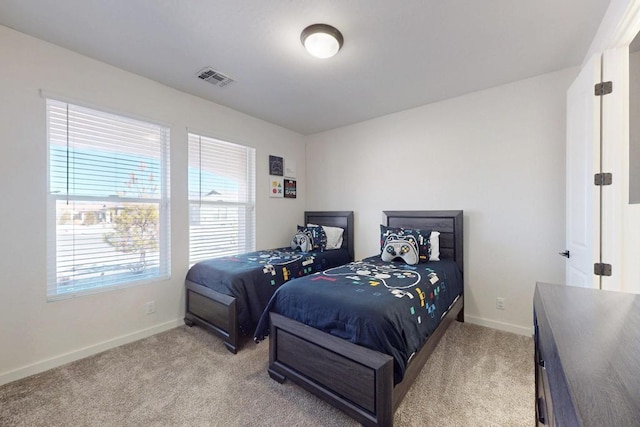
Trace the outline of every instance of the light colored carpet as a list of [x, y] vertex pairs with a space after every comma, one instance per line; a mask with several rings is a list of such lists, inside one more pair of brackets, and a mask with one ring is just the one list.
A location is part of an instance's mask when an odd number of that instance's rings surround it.
[[[290, 382], [279, 384], [268, 377], [268, 342], [257, 344], [246, 342], [237, 355], [230, 354], [218, 339], [200, 328], [184, 326], [0, 387], [0, 426], [15, 426], [357, 426], [354, 420]], [[530, 338], [454, 321], [395, 414], [394, 426], [528, 426], [534, 424], [533, 342]]]

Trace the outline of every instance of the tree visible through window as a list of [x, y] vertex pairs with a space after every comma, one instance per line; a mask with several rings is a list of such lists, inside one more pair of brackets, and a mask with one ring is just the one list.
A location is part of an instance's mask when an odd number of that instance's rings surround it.
[[49, 196], [48, 297], [54, 298], [130, 284], [153, 278], [168, 277], [170, 270], [169, 259], [168, 184], [168, 151], [169, 131], [166, 127], [52, 100], [47, 100], [47, 119], [49, 154]]
[[[104, 241], [121, 252], [126, 253], [139, 254], [138, 263], [132, 263], [129, 269], [134, 272], [144, 272], [148, 265], [146, 258], [147, 252], [152, 253], [158, 249], [159, 235], [159, 214], [157, 206], [132, 203], [127, 203], [119, 214], [113, 219], [113, 231], [103, 234]], [[137, 192], [139, 199], [157, 193], [157, 185], [154, 179], [153, 173], [145, 174], [146, 165], [142, 163], [139, 167], [139, 173], [131, 172], [127, 187]]]

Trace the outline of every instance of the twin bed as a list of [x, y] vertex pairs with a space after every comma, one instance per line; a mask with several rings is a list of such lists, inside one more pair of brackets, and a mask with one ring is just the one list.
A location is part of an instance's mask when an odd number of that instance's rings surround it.
[[305, 213], [304, 224], [314, 224], [344, 229], [341, 249], [319, 252], [302, 253], [288, 248], [279, 248], [208, 260], [197, 263], [189, 271], [185, 282], [186, 288], [186, 311], [184, 321], [189, 326], [197, 325], [204, 328], [222, 338], [227, 349], [235, 354], [238, 349], [241, 336], [252, 336], [259, 318], [272, 295], [279, 286], [289, 280], [347, 263], [354, 260], [353, 235], [353, 211], [310, 211]]
[[[332, 332], [327, 333], [291, 317], [303, 318], [309, 321], [309, 314], [323, 308], [314, 302], [320, 298], [313, 290], [301, 304], [296, 296], [302, 287], [317, 288], [313, 283], [334, 284], [329, 279], [336, 278], [325, 272], [303, 278], [283, 286], [274, 296], [285, 295], [283, 304], [272, 302], [266, 312], [270, 318], [269, 345], [269, 375], [278, 382], [289, 379], [340, 409], [365, 425], [389, 426], [393, 424], [393, 414], [448, 327], [455, 320], [464, 321], [463, 296], [463, 211], [386, 211], [386, 226], [440, 231], [440, 261], [410, 267], [401, 264], [399, 268], [424, 276], [425, 270], [436, 270], [437, 280], [427, 272], [427, 280], [415, 285], [400, 285], [390, 290], [391, 284], [360, 284], [356, 278], [371, 278], [372, 266], [352, 265], [357, 271], [350, 275], [355, 281], [350, 285], [355, 297], [348, 300], [352, 303], [338, 308], [342, 314], [330, 313], [334, 323], [327, 328], [327, 321], [319, 326]], [[382, 306], [390, 301], [409, 309], [411, 320], [387, 329], [401, 328], [378, 341], [411, 341], [408, 330], [418, 325], [417, 314], [422, 314], [422, 326], [430, 319], [435, 319], [417, 350], [405, 359], [391, 356], [388, 351], [379, 351], [342, 339], [341, 334], [349, 335], [349, 340], [361, 342], [363, 331], [376, 321], [388, 326], [391, 320], [378, 321], [358, 302], [365, 299], [374, 300], [377, 292]], [[342, 327], [345, 319], [353, 313], [358, 313], [354, 317], [366, 317], [361, 330], [350, 331], [350, 323]], [[399, 291], [413, 294], [413, 298], [406, 295], [398, 297], [393, 294]], [[440, 298], [430, 298], [439, 286]], [[401, 272], [393, 271], [382, 274], [385, 278]], [[373, 264], [374, 259], [365, 259], [365, 263]], [[368, 332], [379, 339], [379, 332]], [[430, 301], [437, 306], [431, 311]], [[448, 264], [442, 270], [438, 264]], [[285, 316], [277, 311], [286, 311]]]
[[[386, 227], [439, 231], [440, 260], [408, 265], [402, 262], [385, 262], [379, 255], [306, 275], [279, 286], [265, 307], [255, 333], [256, 342], [269, 334], [269, 376], [280, 383], [288, 379], [332, 404], [365, 425], [389, 426], [393, 424], [393, 414], [448, 327], [455, 320], [464, 321], [463, 256], [463, 211], [385, 211], [384, 215]], [[336, 227], [341, 220], [331, 217], [306, 217], [306, 222], [325, 224], [326, 218]], [[351, 250], [353, 241], [352, 213], [344, 228]], [[187, 283], [188, 292], [195, 292], [192, 284]]]

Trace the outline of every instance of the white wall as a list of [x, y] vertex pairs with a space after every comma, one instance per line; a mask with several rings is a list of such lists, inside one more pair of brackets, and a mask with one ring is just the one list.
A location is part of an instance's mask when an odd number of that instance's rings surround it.
[[[307, 137], [307, 209], [342, 209], [355, 211], [355, 246], [357, 259], [379, 252], [379, 227], [383, 210], [438, 210], [463, 209], [465, 234], [465, 313], [469, 321], [523, 334], [531, 334], [533, 292], [536, 281], [564, 283], [564, 259], [557, 254], [564, 249], [565, 231], [565, 92], [577, 73], [577, 69], [568, 69], [410, 110]], [[496, 297], [506, 297], [506, 310], [496, 310]]]
[[[587, 63], [593, 55], [601, 55], [605, 50], [622, 41], [624, 38], [620, 32], [632, 21], [637, 20], [634, 16], [638, 9], [638, 0], [610, 0], [610, 3], [586, 54], [583, 61], [583, 66]], [[633, 37], [626, 39], [627, 44], [631, 42]]]
[[[257, 246], [261, 248], [286, 245], [297, 223], [302, 223], [305, 204], [305, 148], [302, 135], [172, 89], [157, 83], [0, 26], [0, 193], [2, 197], [2, 220], [0, 226], [0, 384], [179, 324], [184, 312], [184, 279], [188, 266], [188, 230], [186, 129], [196, 129], [210, 135], [257, 148]], [[47, 199], [45, 101], [39, 94], [40, 89], [86, 104], [169, 124], [171, 128], [171, 208], [172, 278], [145, 286], [46, 303], [46, 203]], [[297, 162], [299, 194], [296, 200], [269, 199], [268, 154], [280, 155]], [[144, 315], [144, 302], [155, 300], [156, 312], [152, 315]]]

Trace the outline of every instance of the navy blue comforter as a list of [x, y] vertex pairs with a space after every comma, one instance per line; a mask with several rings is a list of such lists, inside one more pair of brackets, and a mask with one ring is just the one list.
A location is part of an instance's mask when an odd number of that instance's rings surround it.
[[462, 279], [460, 270], [454, 261], [447, 260], [425, 263], [412, 266], [397, 262], [385, 262], [376, 256], [327, 270], [286, 284], [277, 290], [264, 311], [255, 333], [255, 340], [260, 341], [269, 333], [269, 312], [275, 312], [356, 344], [394, 356], [394, 379], [396, 383], [401, 381], [409, 361], [435, 329], [450, 306], [462, 292]]
[[287, 248], [279, 248], [270, 250], [259, 251], [226, 257], [210, 259], [194, 264], [188, 272], [186, 279], [209, 288], [223, 294], [232, 296], [236, 298], [239, 327], [242, 333], [249, 335], [254, 331], [259, 318], [272, 295], [278, 287], [289, 280], [307, 275], [349, 262], [348, 249], [343, 249], [305, 253]]

